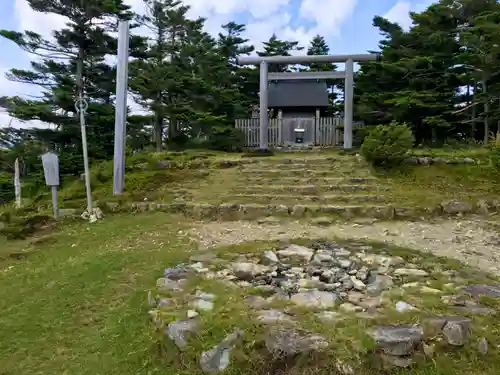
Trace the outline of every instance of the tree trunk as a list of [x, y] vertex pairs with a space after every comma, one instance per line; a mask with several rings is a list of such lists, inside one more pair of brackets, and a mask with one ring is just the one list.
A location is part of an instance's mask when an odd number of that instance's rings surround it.
[[482, 85], [483, 89], [483, 94], [485, 97], [484, 110], [485, 114], [484, 121], [484, 144], [487, 144], [489, 140], [489, 108], [490, 110], [489, 101], [487, 95], [487, 81], [485, 76], [483, 75]]
[[154, 117], [154, 138], [156, 146], [156, 151], [161, 153], [163, 144], [162, 145], [163, 131], [163, 119], [161, 115], [156, 110]]

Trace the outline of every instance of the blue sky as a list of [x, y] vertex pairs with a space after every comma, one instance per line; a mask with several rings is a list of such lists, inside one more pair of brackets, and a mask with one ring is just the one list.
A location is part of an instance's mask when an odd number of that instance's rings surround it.
[[[377, 29], [371, 25], [374, 15], [384, 16], [405, 27], [409, 26], [408, 11], [420, 11], [426, 8], [433, 0], [184, 0], [185, 3], [192, 6], [191, 15], [207, 17], [207, 31], [217, 34], [220, 25], [231, 20], [241, 23], [247, 24], [247, 36], [257, 47], [274, 32], [281, 38], [298, 41], [305, 47], [312, 36], [318, 33], [325, 36], [329, 44], [331, 54], [363, 53], [369, 50], [377, 49], [377, 43], [380, 39]], [[2, 29], [17, 30], [32, 30], [50, 38], [51, 29], [63, 27], [65, 20], [57, 16], [37, 13], [30, 10], [26, 0], [0, 0], [0, 24]], [[37, 87], [10, 82], [5, 77], [5, 72], [12, 68], [25, 68], [29, 66], [30, 56], [8, 40], [0, 38], [0, 95], [36, 95], [38, 91]], [[0, 126], [6, 126], [10, 123], [15, 126], [38, 126], [37, 122], [25, 124], [10, 120], [6, 113], [0, 113]], [[143, 0], [123, 0], [140, 13], [144, 10]]]

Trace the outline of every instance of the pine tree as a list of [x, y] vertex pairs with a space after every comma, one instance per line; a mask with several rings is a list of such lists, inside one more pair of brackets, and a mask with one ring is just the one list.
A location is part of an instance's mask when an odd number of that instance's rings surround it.
[[[4, 98], [10, 115], [23, 120], [38, 120], [57, 125], [57, 130], [52, 131], [46, 130], [36, 132], [36, 136], [61, 154], [61, 172], [78, 174], [81, 170], [81, 139], [79, 122], [75, 112], [75, 98], [79, 89], [83, 89], [89, 104], [87, 114], [87, 132], [90, 158], [110, 158], [113, 151], [114, 106], [113, 97], [115, 77], [115, 69], [106, 62], [105, 57], [116, 53], [117, 42], [109, 33], [116, 30], [117, 18], [130, 17], [129, 7], [123, 4], [122, 0], [68, 0], [64, 2], [57, 0], [27, 0], [33, 11], [57, 14], [68, 18], [67, 28], [53, 32], [53, 40], [48, 40], [33, 32], [27, 31], [23, 33], [13, 31], [1, 30], [0, 35], [14, 42], [22, 49], [40, 58], [31, 62], [31, 70], [12, 69], [6, 77], [11, 80], [37, 86], [42, 90], [41, 99], [26, 99], [18, 97]], [[82, 75], [77, 71], [80, 65], [83, 70], [83, 81], [77, 78]]]
[[[291, 51], [299, 51], [305, 49], [299, 46], [299, 42], [295, 41], [285, 41], [278, 38], [276, 34], [273, 34], [268, 41], [263, 43], [264, 47], [264, 51], [256, 52], [260, 56], [275, 56], [279, 55], [284, 56], [291, 56]], [[291, 71], [291, 69], [288, 65], [278, 64], [271, 64], [269, 67], [269, 72], [284, 72]]]

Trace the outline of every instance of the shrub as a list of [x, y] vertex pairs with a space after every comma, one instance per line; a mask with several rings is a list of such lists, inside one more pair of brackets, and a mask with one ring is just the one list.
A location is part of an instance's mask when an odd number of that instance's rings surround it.
[[353, 146], [356, 147], [360, 147], [363, 143], [366, 137], [370, 132], [370, 131], [376, 127], [377, 126], [369, 125], [365, 125], [363, 126], [357, 127], [353, 129]]
[[243, 132], [239, 129], [227, 126], [217, 126], [212, 128], [212, 132], [209, 138], [208, 143], [208, 148], [212, 150], [222, 151], [229, 152], [240, 152], [243, 150], [245, 143], [245, 136]]
[[400, 124], [396, 122], [392, 122], [391, 124], [378, 126], [371, 130], [364, 140], [361, 149], [362, 156], [369, 162], [375, 165], [393, 165], [402, 162], [414, 144], [414, 138], [412, 133], [406, 124]]

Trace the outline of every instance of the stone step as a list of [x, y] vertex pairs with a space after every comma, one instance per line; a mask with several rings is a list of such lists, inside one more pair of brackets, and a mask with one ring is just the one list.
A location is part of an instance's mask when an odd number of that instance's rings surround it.
[[356, 158], [352, 157], [333, 156], [325, 157], [305, 157], [302, 156], [298, 157], [269, 158], [256, 159], [257, 163], [270, 164], [297, 165], [296, 164], [302, 165], [306, 164], [310, 166], [311, 165], [330, 165], [334, 163], [343, 162], [356, 162]]
[[207, 203], [195, 203], [187, 202], [169, 203], [138, 202], [126, 204], [125, 206], [117, 204], [107, 208], [115, 212], [125, 210], [131, 210], [139, 212], [154, 211], [160, 211], [172, 213], [182, 213], [197, 220], [250, 220], [267, 216], [281, 216], [297, 218], [302, 218], [318, 216], [337, 216], [349, 218], [360, 217], [366, 217], [384, 219], [393, 219], [396, 211], [391, 205], [345, 205], [339, 204], [335, 205], [273, 204], [268, 204], [250, 203], [246, 204], [230, 203], [215, 204]]
[[318, 203], [348, 203], [355, 204], [353, 203], [383, 202], [387, 200], [387, 196], [379, 195], [353, 194], [336, 194], [314, 195], [298, 195], [276, 194], [248, 194], [242, 193], [233, 195], [228, 199], [239, 202], [242, 201], [248, 202], [263, 203], [277, 202], [285, 204], [286, 203], [292, 203], [294, 204], [315, 202]]
[[368, 170], [360, 169], [330, 169], [326, 170], [314, 169], [255, 169], [245, 168], [240, 171], [241, 174], [246, 176], [251, 175], [258, 175], [263, 177], [292, 176], [296, 177], [300, 176], [305, 177], [333, 177], [354, 175], [364, 177], [370, 177], [372, 173]]
[[269, 168], [281, 170], [300, 170], [311, 169], [323, 171], [328, 171], [335, 170], [341, 168], [347, 170], [354, 171], [361, 168], [359, 165], [345, 162], [343, 163], [319, 164], [318, 165], [302, 163], [291, 164], [275, 163], [266, 163], [262, 162], [262, 163], [245, 164], [241, 165], [240, 169], [246, 170], [265, 169]]
[[348, 192], [365, 191], [370, 191], [374, 192], [390, 190], [390, 187], [377, 185], [355, 184], [339, 184], [335, 185], [248, 185], [237, 187], [233, 189], [233, 193], [248, 193], [253, 192], [257, 193], [280, 192], [308, 194], [312, 195], [330, 191]]
[[278, 183], [282, 184], [291, 183], [302, 185], [311, 184], [324, 184], [328, 185], [343, 184], [369, 183], [373, 183], [379, 180], [375, 177], [293, 177], [289, 176], [271, 177], [261, 177], [257, 175], [249, 175], [244, 178], [244, 182], [251, 184], [263, 184]]

